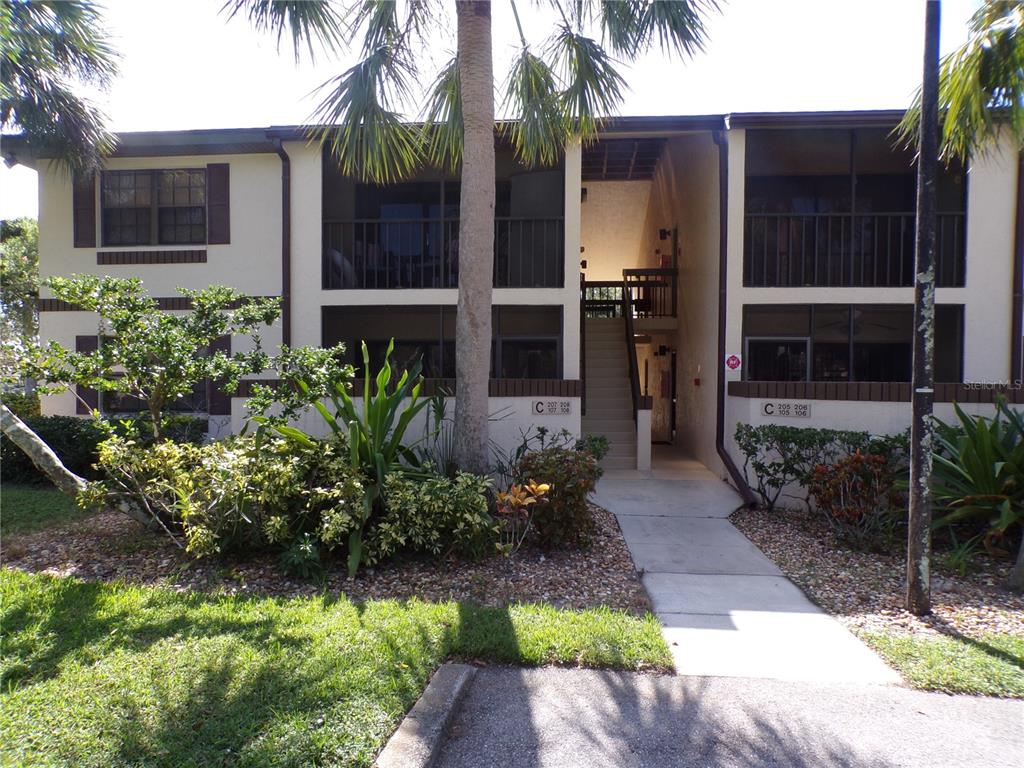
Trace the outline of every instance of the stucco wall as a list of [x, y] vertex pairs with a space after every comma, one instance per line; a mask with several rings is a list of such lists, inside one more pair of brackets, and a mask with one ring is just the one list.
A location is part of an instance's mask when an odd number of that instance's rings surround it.
[[[148, 294], [155, 296], [178, 296], [177, 287], [197, 289], [213, 284], [229, 285], [248, 295], [281, 295], [281, 161], [276, 154], [249, 155], [113, 158], [106, 165], [111, 170], [205, 167], [209, 163], [230, 163], [231, 244], [206, 246], [207, 263], [151, 265], [97, 265], [95, 253], [107, 250], [191, 250], [200, 246], [138, 246], [110, 248], [73, 248], [72, 191], [70, 178], [55, 169], [40, 168], [40, 269], [42, 276], [82, 273], [142, 278]], [[298, 141], [283, 144], [291, 163], [292, 260], [291, 269], [291, 344], [321, 344], [321, 306], [369, 305], [457, 304], [457, 289], [324, 291], [321, 283], [322, 225], [322, 154], [317, 147]], [[563, 288], [535, 289], [495, 289], [494, 304], [561, 306], [563, 317], [563, 376], [568, 379], [579, 378], [579, 317], [580, 181], [581, 155], [579, 145], [567, 148], [565, 160], [565, 282]], [[96, 334], [97, 317], [81, 312], [43, 312], [40, 321], [41, 336], [74, 348], [76, 336]], [[520, 402], [506, 421], [492, 424], [492, 432], [507, 443], [505, 432], [528, 428], [537, 419], [519, 415], [527, 410]], [[73, 414], [76, 406], [72, 393], [44, 398], [45, 413]], [[559, 417], [557, 427], [579, 433], [579, 400], [568, 417]], [[264, 347], [273, 351], [281, 342], [280, 323], [263, 334]], [[233, 428], [241, 428], [243, 401], [233, 400]], [[505, 399], [492, 399], [491, 412], [501, 408]], [[246, 348], [245, 339], [235, 338], [235, 349]]]
[[[107, 160], [107, 170], [191, 168], [217, 163], [230, 164], [230, 200], [231, 244], [198, 246], [102, 246], [102, 233], [99, 220], [100, 207], [97, 203], [97, 248], [74, 248], [73, 243], [71, 179], [67, 174], [42, 162], [39, 169], [40, 274], [43, 278], [55, 275], [87, 274], [142, 278], [144, 290], [151, 296], [168, 297], [179, 296], [178, 288], [201, 289], [214, 284], [230, 286], [249, 296], [277, 296], [280, 292], [281, 219], [280, 215], [281, 163], [275, 154], [116, 158]], [[55, 340], [73, 350], [76, 336], [97, 334], [98, 318], [89, 312], [40, 312], [40, 332], [42, 340]], [[207, 254], [207, 263], [177, 264], [97, 265], [97, 253], [116, 251], [160, 251], [189, 250], [203, 247]], [[75, 397], [70, 393], [43, 397], [42, 408], [45, 414], [75, 414]], [[262, 333], [264, 346], [273, 350], [281, 342], [280, 323]], [[232, 346], [240, 351], [251, 346], [247, 338], [235, 337]], [[53, 296], [49, 290], [42, 289], [42, 297]]]
[[[507, 455], [520, 445], [525, 435], [534, 436], [538, 427], [545, 427], [552, 436], [564, 429], [574, 436], [580, 435], [580, 398], [490, 397], [489, 437], [493, 447]], [[293, 423], [309, 434], [327, 436], [329, 429], [319, 414], [311, 410]], [[569, 401], [570, 414], [565, 415], [538, 415], [533, 412], [536, 402], [549, 400]], [[244, 400], [234, 399], [232, 403], [232, 430], [237, 432], [246, 424], [247, 414]], [[427, 414], [425, 408], [410, 425], [406, 434], [412, 439], [418, 439], [427, 433]], [[454, 414], [454, 398], [446, 398], [447, 416], [449, 420]], [[356, 398], [356, 408], [361, 407], [361, 398]]]
[[622, 280], [622, 269], [655, 266], [653, 255], [644, 250], [644, 228], [652, 185], [650, 180], [631, 181], [586, 181], [587, 197], [581, 206], [582, 225], [581, 242], [584, 250], [580, 257], [587, 261], [586, 275], [588, 280]]
[[[936, 289], [937, 303], [964, 304], [964, 380], [970, 382], [1006, 382], [1009, 378], [1012, 280], [1017, 174], [1016, 154], [1006, 136], [998, 148], [972, 160], [968, 174], [966, 276], [965, 287]], [[872, 303], [913, 304], [914, 288], [744, 288], [742, 282], [744, 220], [745, 130], [733, 130], [728, 133], [729, 153], [728, 290], [726, 354], [742, 354], [742, 309], [744, 304], [771, 303]], [[811, 419], [774, 419], [779, 423], [806, 426], [860, 429], [878, 433], [898, 432], [910, 425], [910, 404], [831, 401], [811, 401]], [[726, 409], [726, 444], [734, 459], [741, 461], [732, 436], [738, 422], [763, 423], [769, 420], [760, 413], [761, 400], [727, 396]], [[947, 421], [954, 417], [950, 404], [936, 404], [936, 414]], [[726, 380], [740, 380], [741, 371], [728, 371]], [[974, 412], [991, 413], [991, 406], [972, 406]]]
[[[657, 248], [670, 250], [672, 242], [659, 240], [659, 228], [677, 228], [679, 237], [678, 324], [673, 343], [677, 350], [677, 421], [676, 444], [715, 471], [722, 469], [715, 449], [717, 352], [718, 246], [718, 151], [710, 133], [699, 133], [669, 139], [655, 171], [644, 229], [644, 251], [653, 254]], [[657, 370], [665, 363], [664, 358], [658, 358]], [[655, 413], [655, 423], [664, 417]]]

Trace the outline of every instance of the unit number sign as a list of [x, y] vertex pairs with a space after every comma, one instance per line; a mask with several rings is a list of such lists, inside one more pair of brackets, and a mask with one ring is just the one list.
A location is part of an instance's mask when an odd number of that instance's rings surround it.
[[779, 401], [767, 401], [762, 403], [761, 408], [762, 415], [768, 417], [797, 418], [811, 418], [811, 406], [809, 402]]
[[550, 400], [548, 401], [534, 401], [532, 405], [532, 411], [534, 415], [544, 415], [548, 416], [571, 415], [571, 401], [567, 400]]

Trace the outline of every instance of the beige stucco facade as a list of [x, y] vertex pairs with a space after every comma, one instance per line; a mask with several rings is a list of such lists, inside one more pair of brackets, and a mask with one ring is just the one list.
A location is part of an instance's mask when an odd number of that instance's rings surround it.
[[[664, 146], [652, 175], [634, 180], [582, 180], [582, 148], [569, 146], [564, 156], [564, 284], [561, 288], [494, 289], [495, 305], [560, 306], [562, 318], [562, 379], [580, 380], [580, 259], [587, 261], [587, 280], [621, 280], [623, 268], [656, 267], [672, 263], [672, 230], [677, 235], [677, 319], [638, 328], [648, 338], [638, 349], [642, 390], [654, 398], [650, 429], [654, 440], [671, 439], [670, 418], [674, 409], [676, 445], [724, 476], [726, 470], [716, 451], [717, 382], [724, 363], [718, 347], [720, 226], [726, 217], [725, 353], [743, 355], [743, 305], [748, 304], [882, 303], [911, 304], [912, 288], [756, 288], [743, 286], [744, 215], [746, 130], [724, 124], [720, 134], [727, 147], [727, 210], [720, 210], [719, 147], [711, 129], [658, 130]], [[177, 289], [226, 284], [248, 295], [273, 296], [281, 294], [282, 206], [282, 160], [272, 149], [246, 154], [177, 154], [111, 158], [106, 166], [112, 170], [189, 168], [229, 163], [231, 244], [205, 246], [206, 263], [98, 265], [96, 253], [123, 248], [74, 248], [72, 228], [72, 187], [70, 178], [39, 160], [40, 268], [42, 276], [82, 273], [140, 277], [151, 296], [177, 296]], [[969, 167], [966, 212], [966, 282], [962, 288], [938, 288], [937, 302], [964, 305], [963, 380], [1000, 383], [1010, 378], [1012, 277], [1018, 180], [1016, 153], [1007, 137], [998, 148], [975, 159]], [[291, 164], [291, 344], [321, 344], [324, 307], [378, 307], [457, 304], [456, 288], [327, 290], [322, 286], [324, 157], [318, 147], [288, 138], [281, 145]], [[853, 427], [879, 432], [896, 432], [909, 425], [909, 404], [813, 401], [811, 417], [794, 425]], [[511, 445], [533, 426], [580, 431], [580, 399], [571, 397], [570, 414], [536, 416], [536, 398], [494, 398], [490, 410], [507, 414], [492, 424], [492, 438]], [[74, 347], [76, 335], [95, 333], [96, 319], [82, 312], [46, 311], [40, 321], [41, 336]], [[766, 422], [759, 399], [725, 396], [725, 447], [738, 459], [731, 437], [738, 422]], [[46, 413], [74, 413], [74, 398], [69, 394], [45, 398]], [[245, 424], [244, 400], [234, 399], [229, 422], [236, 431]], [[282, 340], [280, 324], [265, 333], [265, 345], [272, 349]], [[677, 397], [674, 406], [665, 390], [674, 372]], [[175, 246], [131, 246], [131, 251], [175, 250]], [[727, 381], [740, 380], [743, 370], [725, 372]], [[951, 416], [949, 404], [938, 405], [939, 416]]]

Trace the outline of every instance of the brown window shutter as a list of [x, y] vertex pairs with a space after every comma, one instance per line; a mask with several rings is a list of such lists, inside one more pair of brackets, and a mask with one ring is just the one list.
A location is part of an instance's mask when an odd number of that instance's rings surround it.
[[[231, 396], [222, 390], [216, 381], [208, 381], [207, 399], [209, 415], [231, 415]], [[223, 352], [227, 355], [231, 355], [231, 337], [226, 335], [218, 338], [209, 345], [210, 353]]]
[[95, 187], [96, 175], [91, 173], [87, 175], [76, 175], [73, 181], [73, 246], [87, 248], [96, 247], [96, 194]]
[[[99, 407], [99, 391], [79, 386], [75, 388], [79, 398], [76, 403], [76, 414], [87, 415]], [[98, 336], [76, 336], [76, 352], [83, 353], [97, 352], [99, 340]]]
[[229, 198], [230, 194], [229, 163], [221, 164], [208, 164], [207, 169], [207, 217], [208, 235], [207, 240], [209, 244], [230, 244], [230, 209]]

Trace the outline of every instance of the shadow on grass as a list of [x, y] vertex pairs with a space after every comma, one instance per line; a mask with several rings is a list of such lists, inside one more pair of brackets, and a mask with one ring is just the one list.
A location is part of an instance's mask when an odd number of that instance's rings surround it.
[[[150, 590], [141, 599], [141, 605], [118, 605], [111, 599], [111, 587], [100, 582], [58, 581], [59, 586], [32, 600], [26, 600], [2, 613], [5, 636], [4, 655], [8, 661], [1, 682], [7, 686], [40, 682], [58, 674], [64, 661], [70, 658], [94, 658], [121, 650], [144, 651], [153, 644], [172, 637], [182, 641], [219, 635], [231, 635], [252, 644], [273, 642], [298, 647], [298, 640], [279, 631], [277, 623], [270, 617], [255, 619], [229, 618], [200, 610], [212, 598], [195, 595], [181, 595]], [[167, 609], [174, 612], [165, 618], [146, 620], [134, 612], [136, 606], [143, 615]]]
[[249, 597], [218, 597], [7, 573], [2, 580], [6, 701], [0, 707], [0, 720], [14, 749], [3, 756], [23, 765], [58, 759], [84, 766], [114, 765], [151, 766], [369, 764], [440, 663], [450, 655], [514, 663], [522, 656], [511, 609], [484, 608], [468, 604], [430, 604], [418, 600], [353, 603], [333, 595], [295, 600]]

